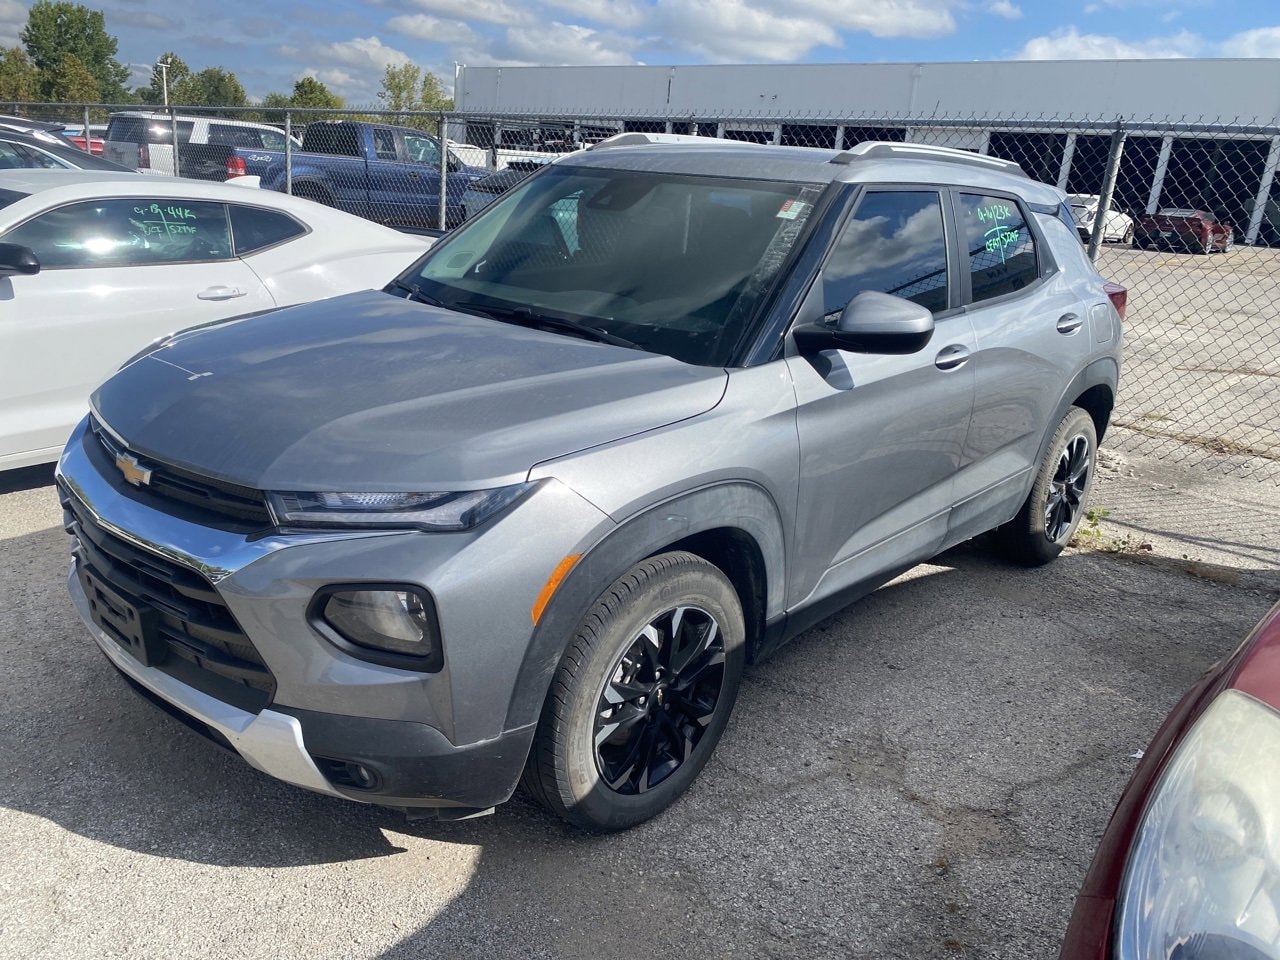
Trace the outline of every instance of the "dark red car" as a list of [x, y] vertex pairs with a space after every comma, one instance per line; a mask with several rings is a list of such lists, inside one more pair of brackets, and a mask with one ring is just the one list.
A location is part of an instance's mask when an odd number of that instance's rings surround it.
[[1213, 214], [1202, 210], [1166, 208], [1153, 215], [1141, 216], [1135, 220], [1133, 246], [1140, 249], [1175, 249], [1207, 254], [1215, 250], [1228, 251], [1234, 244], [1234, 228], [1217, 220]]
[[1059, 960], [1272, 960], [1280, 956], [1280, 607], [1277, 603], [1234, 654], [1216, 665], [1185, 695], [1155, 735], [1110, 820], [1075, 905]]

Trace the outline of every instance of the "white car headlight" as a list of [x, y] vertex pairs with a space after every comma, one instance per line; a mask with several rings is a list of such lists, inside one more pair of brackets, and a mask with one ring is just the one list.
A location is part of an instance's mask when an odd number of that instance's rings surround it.
[[283, 526], [346, 526], [455, 531], [468, 529], [481, 524], [533, 490], [539, 483], [535, 481], [495, 489], [460, 492], [388, 493], [376, 492], [272, 492], [267, 494], [270, 507], [277, 523]]
[[1211, 704], [1179, 746], [1150, 799], [1130, 855], [1120, 895], [1115, 960], [1273, 960], [1280, 957], [1280, 714], [1248, 696], [1228, 689]]

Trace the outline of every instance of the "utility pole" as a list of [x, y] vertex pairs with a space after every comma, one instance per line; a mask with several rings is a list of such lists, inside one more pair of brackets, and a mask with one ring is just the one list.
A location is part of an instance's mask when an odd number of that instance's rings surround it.
[[162, 77], [163, 101], [163, 106], [168, 106], [169, 101], [167, 79], [167, 71], [170, 65], [170, 60], [165, 60], [157, 61], [156, 66], [160, 69]]

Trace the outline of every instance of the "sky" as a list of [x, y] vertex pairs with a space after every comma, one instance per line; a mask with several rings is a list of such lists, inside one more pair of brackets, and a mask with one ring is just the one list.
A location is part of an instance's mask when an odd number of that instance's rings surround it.
[[[1040, 59], [1280, 56], [1280, 5], [1274, 0], [347, 0], [102, 0], [88, 4], [104, 11], [108, 30], [119, 38], [119, 59], [133, 70], [131, 85], [149, 82], [150, 65], [162, 52], [172, 49], [194, 69], [218, 65], [235, 72], [252, 98], [288, 89], [301, 76], [316, 76], [353, 105], [372, 104], [386, 65], [413, 62], [440, 75], [447, 91], [452, 89], [455, 62], [472, 65], [649, 64], [942, 61]], [[0, 0], [0, 45], [12, 46], [25, 21], [28, 0]]]

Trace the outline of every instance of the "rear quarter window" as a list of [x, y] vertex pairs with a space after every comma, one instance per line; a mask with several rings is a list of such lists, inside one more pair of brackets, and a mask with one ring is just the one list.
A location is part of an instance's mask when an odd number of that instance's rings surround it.
[[1015, 293], [1034, 283], [1039, 278], [1039, 263], [1034, 239], [1021, 210], [1014, 200], [1003, 197], [963, 193], [957, 196], [959, 229], [967, 252], [971, 286], [971, 300], [975, 303]]
[[[151, 119], [139, 117], [112, 117], [109, 121], [105, 137], [107, 141], [135, 143], [160, 144], [172, 144], [173, 136], [173, 126], [168, 119]], [[177, 122], [178, 143], [186, 143], [190, 141], [194, 125], [192, 121], [181, 121]]]
[[231, 204], [229, 208], [235, 252], [237, 256], [243, 256], [264, 249], [305, 234], [307, 230], [303, 225], [286, 214], [265, 209]]

